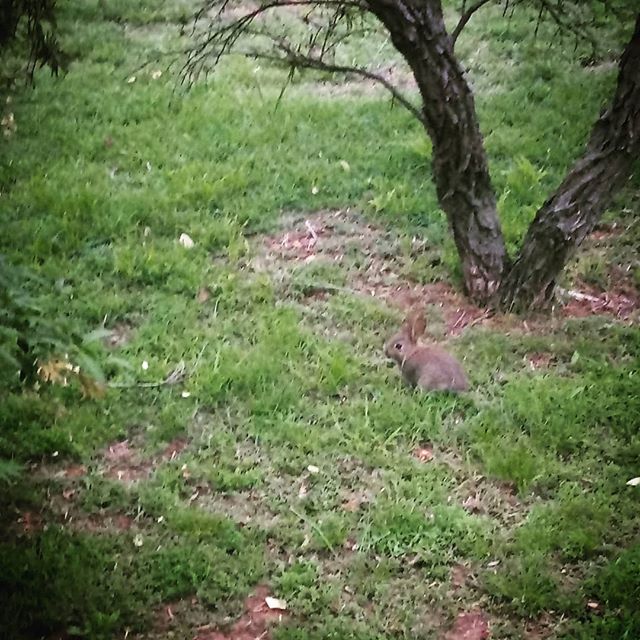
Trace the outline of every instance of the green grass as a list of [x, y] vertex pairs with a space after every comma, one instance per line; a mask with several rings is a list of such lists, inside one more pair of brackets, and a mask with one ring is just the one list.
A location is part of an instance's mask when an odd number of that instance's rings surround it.
[[[417, 123], [379, 92], [348, 86], [330, 96], [312, 73], [297, 77], [277, 104], [285, 73], [233, 59], [209, 82], [180, 95], [166, 60], [139, 70], [140, 61], [175, 48], [192, 2], [68, 2], [59, 8], [62, 40], [75, 62], [62, 80], [38, 72], [34, 90], [16, 88], [3, 108], [14, 113], [18, 131], [4, 139], [0, 167], [1, 250], [11, 262], [31, 268], [49, 284], [34, 292], [46, 317], [62, 317], [82, 335], [101, 327], [126, 327], [126, 341], [97, 354], [113, 387], [103, 399], [83, 399], [74, 386], [3, 391], [0, 406], [0, 589], [11, 594], [0, 615], [6, 637], [121, 637], [128, 630], [146, 638], [167, 637], [157, 616], [168, 603], [176, 609], [175, 632], [193, 638], [199, 625], [221, 625], [243, 614], [243, 599], [262, 582], [288, 601], [291, 615], [273, 633], [273, 638], [440, 638], [458, 612], [479, 606], [491, 616], [494, 638], [521, 638], [527, 624], [549, 619], [553, 638], [638, 638], [638, 490], [625, 482], [639, 473], [639, 329], [608, 317], [533, 319], [530, 332], [513, 319], [501, 328], [472, 326], [448, 344], [463, 359], [475, 389], [467, 397], [421, 396], [406, 389], [384, 360], [380, 347], [401, 317], [382, 300], [355, 292], [354, 277], [366, 268], [373, 243], [401, 276], [424, 282], [459, 282], [456, 259], [430, 176], [430, 146]], [[489, 9], [474, 16], [458, 45], [473, 82], [508, 244], [513, 250], [532, 216], [577, 154], [614, 81], [614, 70], [582, 67], [572, 42], [530, 38], [530, 15]], [[348, 207], [365, 215], [351, 227], [345, 261], [266, 265], [264, 233], [280, 233], [320, 211]], [[635, 178], [606, 215], [629, 231], [601, 245], [590, 244], [569, 268], [567, 278], [605, 288], [614, 286], [618, 267], [638, 281], [636, 216], [640, 190]], [[370, 39], [342, 52], [381, 62], [398, 60], [389, 47]], [[180, 384], [146, 388], [137, 382], [164, 380], [182, 361], [188, 374]], [[432, 335], [443, 336], [445, 309], [428, 309]], [[115, 462], [107, 447], [127, 439], [131, 457]], [[449, 575], [460, 564], [473, 576], [454, 590]], [[435, 450], [433, 462], [417, 462], [411, 451], [427, 444]], [[530, 354], [552, 355], [548, 366], [531, 369]], [[194, 238], [192, 250], [178, 244], [181, 232]], [[131, 481], [117, 478], [122, 469], [139, 474]], [[325, 296], [312, 297], [319, 284], [329, 287]]]

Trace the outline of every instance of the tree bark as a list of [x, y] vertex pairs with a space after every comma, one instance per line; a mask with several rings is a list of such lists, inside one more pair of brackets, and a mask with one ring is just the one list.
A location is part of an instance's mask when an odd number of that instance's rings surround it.
[[598, 120], [593, 129], [584, 154], [572, 167], [557, 190], [540, 208], [525, 237], [518, 258], [504, 279], [499, 292], [499, 305], [506, 309], [529, 309], [545, 305], [552, 297], [556, 279], [575, 250], [592, 230], [614, 195], [630, 177], [634, 163], [640, 156], [640, 13], [636, 21], [634, 32], [620, 60], [616, 91], [611, 104]]
[[453, 42], [445, 27], [440, 0], [369, 0], [368, 8], [387, 28], [395, 46], [411, 67], [422, 98], [422, 121], [433, 145], [433, 171], [439, 203], [447, 216], [461, 261], [466, 293], [478, 304], [487, 304], [499, 288], [507, 260], [503, 237], [497, 213], [496, 197], [491, 182], [482, 135], [480, 131], [472, 92], [465, 78], [464, 72], [453, 52]]

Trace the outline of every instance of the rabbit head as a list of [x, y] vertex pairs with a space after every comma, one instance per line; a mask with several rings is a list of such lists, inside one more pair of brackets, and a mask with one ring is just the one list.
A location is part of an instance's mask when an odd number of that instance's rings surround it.
[[423, 335], [426, 327], [426, 322], [424, 314], [421, 310], [415, 310], [405, 320], [399, 331], [388, 339], [385, 345], [385, 355], [401, 365], [418, 347], [418, 342], [421, 335]]

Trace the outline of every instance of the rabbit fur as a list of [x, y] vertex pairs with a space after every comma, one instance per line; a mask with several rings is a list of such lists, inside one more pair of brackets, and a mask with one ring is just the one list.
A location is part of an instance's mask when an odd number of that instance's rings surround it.
[[424, 314], [421, 310], [413, 312], [407, 317], [400, 330], [388, 339], [384, 347], [385, 355], [397, 363], [404, 379], [410, 386], [429, 391], [445, 391], [460, 392], [469, 390], [469, 384], [466, 374], [457, 359], [441, 348], [435, 345], [423, 345], [419, 343], [420, 336], [424, 333], [426, 326]]

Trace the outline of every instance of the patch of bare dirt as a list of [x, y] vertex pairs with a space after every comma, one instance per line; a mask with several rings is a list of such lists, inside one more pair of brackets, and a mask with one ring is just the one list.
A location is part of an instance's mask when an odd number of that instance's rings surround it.
[[621, 225], [615, 222], [608, 224], [606, 223], [598, 224], [588, 237], [588, 241], [598, 243], [606, 242], [619, 237], [624, 234], [625, 228]]
[[346, 283], [343, 287], [321, 282], [309, 283], [304, 292], [305, 299], [310, 302], [340, 291], [376, 298], [405, 311], [416, 305], [432, 305], [440, 307], [448, 335], [457, 335], [470, 326], [490, 320], [486, 311], [469, 304], [463, 296], [449, 285], [441, 282], [424, 284], [415, 282], [401, 274], [404, 266], [399, 256], [398, 241], [391, 232], [382, 230], [355, 213], [340, 210], [323, 212], [304, 218], [291, 219], [285, 222], [286, 230], [263, 237], [259, 253], [252, 265], [255, 270], [268, 272], [277, 280], [286, 279], [297, 266], [319, 264], [338, 265], [346, 271]]
[[461, 589], [467, 585], [473, 574], [471, 568], [463, 564], [456, 564], [451, 568], [450, 577], [451, 586], [455, 590]]
[[133, 332], [133, 328], [129, 325], [125, 323], [118, 323], [110, 330], [108, 335], [104, 339], [104, 343], [106, 347], [113, 349], [121, 348], [130, 342]]
[[42, 514], [30, 510], [22, 512], [18, 518], [17, 522], [21, 535], [30, 536], [42, 530], [45, 526]]
[[124, 440], [110, 444], [103, 454], [103, 458], [105, 465], [105, 475], [110, 478], [118, 480], [125, 483], [130, 483], [135, 482], [148, 476], [151, 470], [153, 465], [152, 461], [143, 460], [139, 452], [131, 444], [129, 440]]
[[526, 621], [523, 634], [524, 640], [545, 640], [556, 634], [558, 629], [559, 623], [549, 613], [545, 612], [533, 620]]
[[583, 283], [578, 283], [578, 288], [563, 292], [567, 300], [561, 310], [563, 316], [568, 317], [581, 318], [598, 315], [610, 315], [620, 320], [629, 321], [636, 317], [640, 308], [640, 294], [634, 286], [625, 282], [614, 282], [609, 290], [603, 291]]
[[529, 365], [532, 370], [544, 369], [548, 368], [557, 361], [556, 355], [548, 352], [534, 352], [526, 355], [526, 359]]
[[434, 454], [433, 447], [428, 445], [424, 445], [416, 448], [412, 453], [413, 457], [420, 462], [425, 463], [431, 462], [434, 458]]
[[457, 617], [452, 628], [444, 635], [444, 640], [486, 640], [491, 637], [488, 617], [483, 612], [475, 610], [470, 612], [460, 613]]
[[[163, 640], [170, 638], [192, 640], [197, 632], [196, 630], [210, 624], [212, 620], [212, 613], [205, 603], [202, 602], [194, 595], [162, 603], [153, 611], [151, 627], [143, 632], [128, 636], [132, 640]], [[223, 614], [219, 614], [222, 620]]]
[[514, 487], [510, 484], [488, 479], [480, 475], [474, 475], [461, 482], [457, 489], [456, 495], [462, 507], [468, 512], [473, 514], [490, 516], [507, 526], [512, 526], [516, 525], [525, 519], [531, 506], [519, 498]]
[[124, 483], [134, 483], [149, 476], [152, 470], [160, 463], [175, 460], [189, 443], [185, 438], [179, 437], [168, 444], [159, 455], [149, 458], [145, 458], [129, 439], [115, 442], [107, 446], [102, 455], [103, 471], [104, 475], [110, 478], [119, 480]]
[[74, 515], [67, 513], [64, 521], [64, 525], [76, 531], [81, 531], [94, 534], [101, 533], [125, 532], [136, 528], [136, 522], [134, 518], [126, 514], [120, 513], [107, 513], [83, 514], [81, 513]]
[[211, 627], [207, 625], [199, 628], [193, 640], [253, 640], [262, 639], [267, 640], [271, 637], [270, 631], [273, 626], [283, 621], [288, 615], [286, 611], [276, 608], [270, 608], [266, 600], [272, 596], [268, 587], [262, 585], [257, 587], [253, 593], [245, 599], [243, 615], [227, 628], [222, 629], [218, 626]]
[[280, 516], [269, 509], [267, 496], [262, 493], [251, 491], [229, 494], [211, 492], [198, 494], [197, 504], [202, 508], [208, 511], [225, 515], [241, 526], [252, 524], [268, 531], [278, 523]]
[[188, 440], [186, 438], [178, 437], [169, 443], [161, 453], [161, 460], [173, 460], [185, 449], [188, 444]]
[[[257, 256], [250, 265], [256, 271], [268, 272], [276, 282], [289, 286], [296, 270], [310, 264], [338, 266], [347, 278], [345, 284], [340, 286], [320, 281], [316, 275], [302, 289], [303, 302], [310, 304], [339, 292], [370, 297], [405, 311], [415, 306], [433, 306], [442, 314], [446, 336], [455, 336], [476, 325], [485, 325], [504, 330], [516, 329], [527, 333], [547, 327], [557, 319], [595, 315], [608, 315], [624, 321], [633, 320], [640, 308], [640, 294], [622, 275], [608, 291], [598, 291], [582, 282], [577, 282], [574, 289], [564, 293], [564, 302], [556, 306], [551, 320], [547, 316], [525, 320], [515, 316], [491, 312], [474, 306], [461, 293], [445, 282], [419, 283], [406, 276], [407, 266], [413, 255], [430, 249], [426, 244], [414, 238], [410, 255], [403, 254], [393, 233], [382, 229], [350, 210], [320, 211], [307, 217], [297, 216], [283, 220], [283, 231], [262, 237]], [[617, 230], [603, 230], [601, 234], [614, 234]]]

